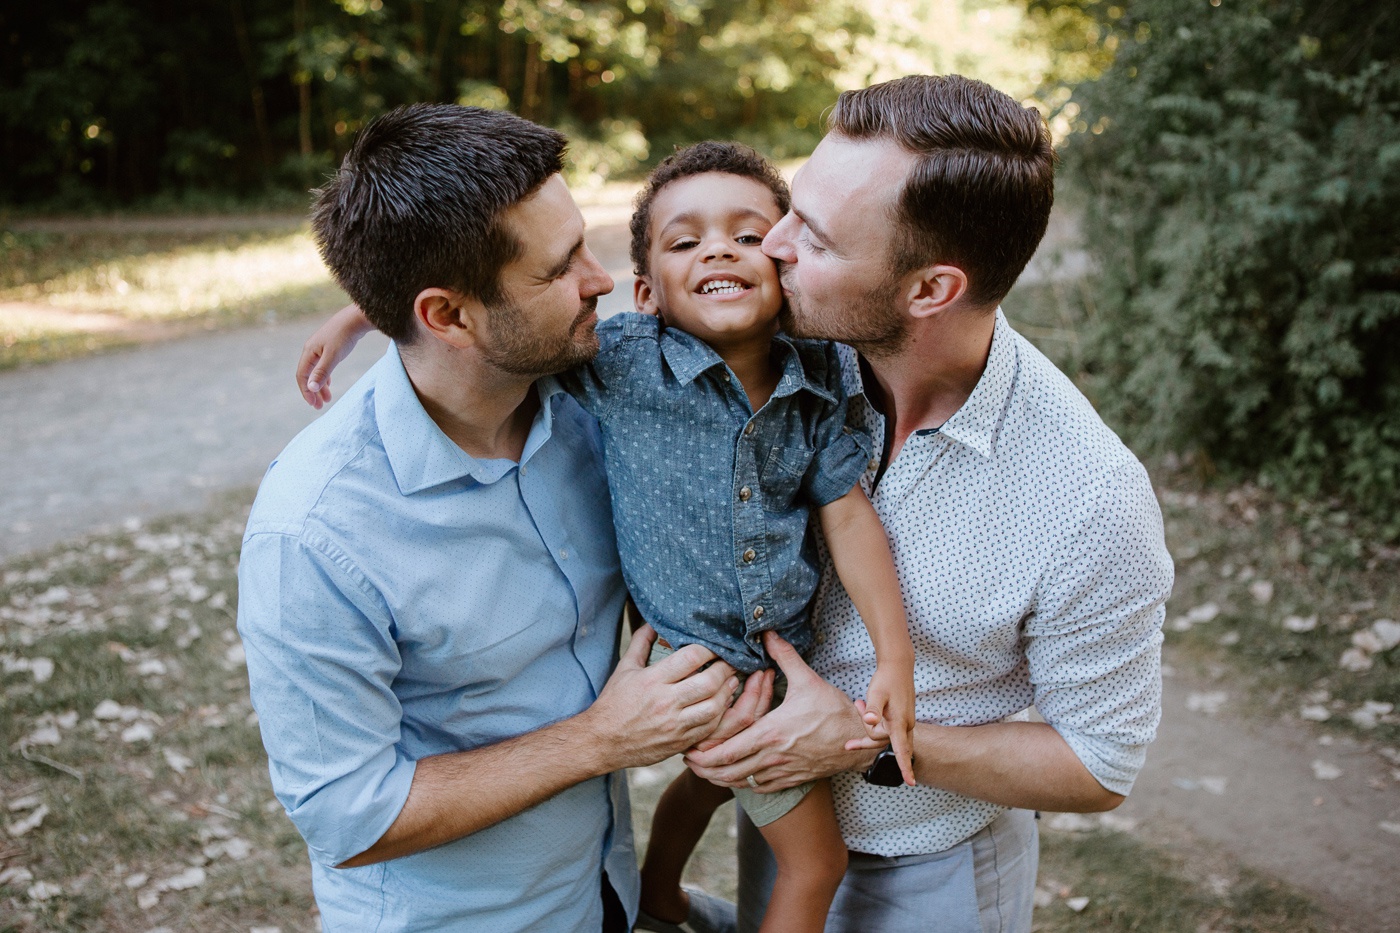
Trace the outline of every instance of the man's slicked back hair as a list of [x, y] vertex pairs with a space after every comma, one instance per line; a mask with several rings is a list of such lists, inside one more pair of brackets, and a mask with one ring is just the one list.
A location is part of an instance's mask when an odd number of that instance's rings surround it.
[[1055, 155], [1044, 120], [1039, 112], [982, 82], [955, 75], [929, 76], [917, 75], [842, 93], [828, 120], [828, 130], [852, 139], [889, 139], [917, 157], [898, 201], [893, 261], [900, 275], [926, 265], [943, 262], [963, 269], [969, 276], [968, 298], [977, 304], [998, 303], [1009, 291], [1044, 236], [1053, 200]]
[[391, 110], [373, 121], [360, 133], [335, 176], [315, 193], [311, 223], [322, 257], [342, 287], [378, 329], [399, 342], [412, 341], [414, 301], [420, 291], [432, 287], [452, 289], [492, 305], [501, 303], [500, 270], [520, 254], [521, 245], [503, 226], [500, 213], [530, 195], [562, 168], [566, 137], [507, 112], [447, 104], [416, 104]]
[[775, 166], [755, 150], [740, 143], [708, 141], [678, 149], [653, 169], [636, 199], [630, 223], [631, 242], [630, 253], [635, 275], [643, 276], [649, 273], [648, 253], [651, 241], [649, 228], [652, 204], [663, 188], [672, 183], [691, 176], [710, 173], [723, 173], [751, 179], [767, 187], [773, 195], [780, 214], [786, 214], [790, 207], [790, 192], [787, 184]]

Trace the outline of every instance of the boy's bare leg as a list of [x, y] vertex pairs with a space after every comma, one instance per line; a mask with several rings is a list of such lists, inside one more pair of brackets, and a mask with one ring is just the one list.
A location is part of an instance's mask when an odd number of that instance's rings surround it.
[[847, 868], [847, 851], [836, 820], [829, 781], [819, 781], [795, 809], [759, 829], [774, 853], [778, 872], [759, 933], [822, 933], [831, 903]]
[[651, 832], [641, 873], [640, 907], [650, 916], [677, 924], [684, 922], [689, 914], [688, 898], [681, 886], [683, 870], [717, 808], [732, 797], [732, 791], [699, 778], [686, 769], [673, 781], [662, 795], [655, 810]]

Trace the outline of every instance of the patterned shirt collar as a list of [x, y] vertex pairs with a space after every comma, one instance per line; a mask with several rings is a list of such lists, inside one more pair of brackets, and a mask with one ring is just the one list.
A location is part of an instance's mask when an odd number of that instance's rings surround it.
[[[995, 312], [995, 328], [986, 366], [974, 390], [961, 408], [938, 429], [938, 433], [977, 452], [984, 458], [991, 458], [1014, 384], [1017, 365], [1017, 354], [1015, 336], [1000, 307]], [[843, 385], [849, 398], [863, 398], [865, 405], [872, 405], [865, 391], [858, 354], [852, 352], [841, 355]]]
[[[397, 345], [391, 345], [375, 383], [374, 411], [378, 430], [400, 492], [406, 496], [467, 477], [483, 485], [496, 482], [518, 466], [515, 460], [504, 459], [479, 459], [468, 454], [442, 432], [425, 410], [407, 375]], [[552, 396], [562, 391], [553, 380], [535, 385], [542, 405], [531, 427], [520, 463], [526, 463], [552, 433]]]
[[[679, 382], [685, 384], [693, 381], [702, 373], [716, 366], [724, 366], [724, 362], [718, 353], [701, 340], [688, 333], [675, 328], [663, 328], [660, 337], [660, 347], [667, 364]], [[805, 371], [801, 357], [791, 337], [779, 332], [773, 340], [780, 349], [783, 374], [773, 393], [777, 397], [787, 396], [804, 389], [832, 403], [836, 402], [835, 396], [818, 381], [821, 374], [810, 374]]]

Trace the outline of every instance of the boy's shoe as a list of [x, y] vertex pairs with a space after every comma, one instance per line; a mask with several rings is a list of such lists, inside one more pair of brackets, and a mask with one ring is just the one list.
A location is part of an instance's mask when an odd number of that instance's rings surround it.
[[689, 897], [689, 915], [681, 925], [653, 918], [644, 911], [640, 911], [635, 927], [635, 931], [651, 931], [655, 933], [737, 933], [736, 909], [734, 905], [699, 889], [686, 886], [685, 890]]

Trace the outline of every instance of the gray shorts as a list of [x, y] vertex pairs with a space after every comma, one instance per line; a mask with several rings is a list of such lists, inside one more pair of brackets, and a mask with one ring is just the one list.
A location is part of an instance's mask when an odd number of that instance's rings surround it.
[[[1031, 925], [1038, 856], [1038, 831], [1032, 811], [1009, 809], [984, 829], [944, 852], [896, 857], [851, 854], [849, 866], [827, 918], [825, 933], [1029, 933]], [[756, 933], [777, 871], [772, 856], [760, 835], [739, 815], [739, 880], [738, 933]]]
[[[745, 788], [734, 790], [735, 800], [755, 826], [762, 827], [777, 820], [795, 808], [814, 786], [809, 782], [790, 788], [768, 793], [761, 793]], [[659, 638], [652, 646], [647, 664], [653, 664], [675, 652], [670, 645], [663, 645]], [[775, 705], [785, 696], [786, 680], [779, 674], [774, 683], [773, 701]], [[742, 679], [736, 696], [742, 691], [744, 683]]]

